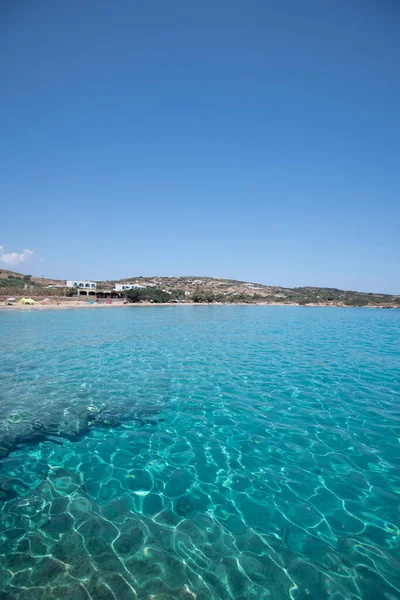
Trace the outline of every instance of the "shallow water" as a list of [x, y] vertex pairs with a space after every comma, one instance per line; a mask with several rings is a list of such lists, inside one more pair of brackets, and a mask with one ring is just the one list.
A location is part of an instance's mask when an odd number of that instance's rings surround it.
[[176, 600], [400, 599], [400, 311], [279, 307], [138, 307], [109, 310], [24, 311], [0, 314], [0, 599]]

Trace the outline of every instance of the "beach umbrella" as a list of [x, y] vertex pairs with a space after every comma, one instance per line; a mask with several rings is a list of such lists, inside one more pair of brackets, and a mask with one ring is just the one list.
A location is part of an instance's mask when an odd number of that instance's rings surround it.
[[10, 299], [9, 297], [6, 301], [8, 302], [12, 302], [16, 301], [16, 298], [12, 297]]
[[30, 298], [26, 299], [27, 298], [21, 298], [18, 302], [25, 305], [31, 305], [35, 304], [35, 302], [34, 300]]

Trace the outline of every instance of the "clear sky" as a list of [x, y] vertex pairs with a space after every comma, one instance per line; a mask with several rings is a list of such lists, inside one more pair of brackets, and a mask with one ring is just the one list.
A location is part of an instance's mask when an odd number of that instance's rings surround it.
[[291, 286], [310, 285], [400, 293], [400, 4], [395, 0], [235, 0], [167, 1], [109, 0], [27, 1], [2, 0], [0, 8], [0, 246], [0, 266], [31, 274], [65, 278], [116, 278], [140, 275], [209, 275]]

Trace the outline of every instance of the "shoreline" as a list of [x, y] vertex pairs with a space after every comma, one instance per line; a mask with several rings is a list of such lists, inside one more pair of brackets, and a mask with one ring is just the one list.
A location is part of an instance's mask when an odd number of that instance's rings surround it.
[[44, 304], [38, 303], [34, 305], [20, 305], [16, 304], [10, 305], [0, 305], [0, 312], [28, 310], [40, 311], [45, 310], [87, 309], [122, 308], [126, 308], [169, 307], [179, 306], [180, 307], [198, 307], [205, 306], [210, 307], [233, 306], [272, 306], [295, 307], [313, 308], [317, 307], [336, 308], [362, 308], [385, 309], [400, 309], [400, 306], [386, 305], [374, 305], [352, 306], [341, 304], [334, 304], [322, 303], [318, 304], [280, 303], [264, 303], [260, 302], [250, 303], [241, 302], [231, 303], [196, 303], [192, 302], [158, 303], [147, 302], [131, 303], [115, 302], [111, 304], [101, 303], [89, 304], [88, 302], [68, 301], [61, 301], [58, 303], [48, 303]]

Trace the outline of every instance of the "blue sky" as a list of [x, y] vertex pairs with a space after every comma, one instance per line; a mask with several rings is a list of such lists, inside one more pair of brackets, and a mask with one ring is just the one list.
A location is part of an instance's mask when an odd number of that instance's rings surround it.
[[194, 2], [115, 0], [13, 2], [5, 0], [0, 7], [0, 92], [1, 163], [0, 267], [59, 278], [116, 278], [140, 275], [198, 275], [221, 276], [286, 286], [315, 285], [400, 293], [399, 261], [400, 255], [400, 77], [400, 8], [394, 0], [306, 1], [227, 0]]

